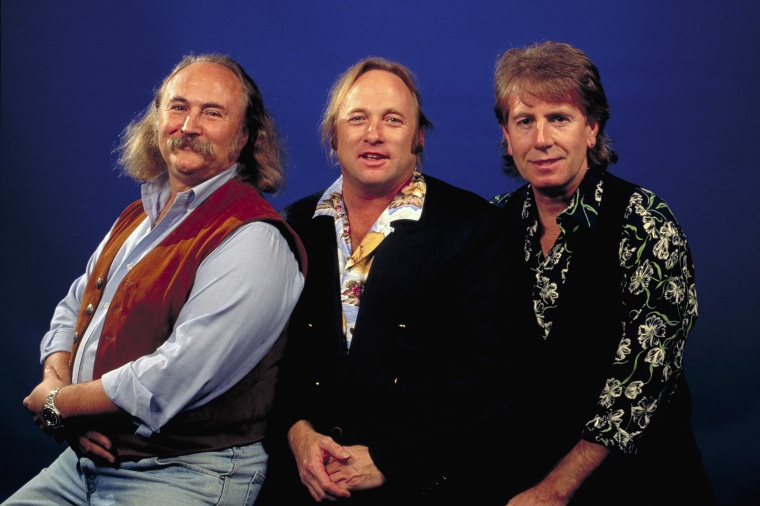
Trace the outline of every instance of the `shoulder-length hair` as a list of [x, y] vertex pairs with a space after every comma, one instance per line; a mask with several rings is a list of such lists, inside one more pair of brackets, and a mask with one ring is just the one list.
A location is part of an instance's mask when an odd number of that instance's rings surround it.
[[[601, 81], [598, 69], [582, 51], [568, 44], [550, 41], [507, 50], [498, 57], [494, 73], [495, 112], [499, 123], [506, 128], [509, 112], [510, 98], [515, 97], [523, 99], [535, 98], [552, 103], [573, 103], [586, 114], [587, 121], [594, 122], [599, 126], [595, 145], [587, 151], [589, 168], [600, 172], [617, 161], [617, 155], [613, 149], [611, 141], [603, 130], [610, 115], [608, 102]], [[502, 139], [504, 170], [508, 175], [518, 175], [512, 156], [508, 155], [506, 139]]]
[[285, 153], [276, 124], [265, 108], [260, 90], [253, 80], [238, 63], [228, 56], [217, 54], [190, 55], [184, 57], [164, 80], [156, 92], [154, 98], [142, 114], [128, 125], [122, 134], [120, 144], [117, 150], [119, 154], [119, 162], [125, 174], [140, 182], [149, 181], [167, 170], [166, 162], [161, 155], [158, 144], [158, 128], [160, 104], [168, 83], [182, 70], [195, 63], [206, 62], [222, 65], [236, 75], [242, 84], [243, 92], [242, 100], [245, 112], [240, 131], [248, 133], [248, 140], [241, 149], [238, 158], [240, 178], [250, 183], [260, 191], [266, 193], [279, 193], [284, 189], [285, 181], [284, 171]]

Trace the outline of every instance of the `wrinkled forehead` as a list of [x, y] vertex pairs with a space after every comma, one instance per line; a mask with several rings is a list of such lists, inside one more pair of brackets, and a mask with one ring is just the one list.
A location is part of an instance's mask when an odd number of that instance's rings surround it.
[[241, 111], [245, 111], [247, 104], [243, 84], [235, 73], [224, 65], [214, 62], [201, 61], [193, 63], [175, 72], [167, 78], [159, 92], [157, 100], [162, 103], [167, 99], [172, 98], [176, 92], [185, 93], [191, 91], [196, 91], [200, 92], [204, 101], [211, 103], [234, 103]]

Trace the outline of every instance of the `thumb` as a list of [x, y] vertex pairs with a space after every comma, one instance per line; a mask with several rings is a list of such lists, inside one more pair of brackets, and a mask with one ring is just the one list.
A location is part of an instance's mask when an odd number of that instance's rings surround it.
[[339, 460], [346, 460], [351, 457], [351, 454], [342, 446], [336, 443], [334, 443], [328, 450], [328, 452], [334, 459]]

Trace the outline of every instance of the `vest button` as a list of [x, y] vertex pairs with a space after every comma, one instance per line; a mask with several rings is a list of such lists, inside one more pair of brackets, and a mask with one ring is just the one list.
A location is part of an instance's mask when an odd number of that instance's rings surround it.
[[76, 332], [74, 334], [74, 340], [73, 340], [75, 344], [79, 339], [79, 334], [80, 333]]
[[92, 315], [94, 311], [94, 306], [93, 308], [92, 304], [89, 304], [86, 309], [86, 315], [88, 316]]
[[99, 290], [102, 286], [103, 281], [102, 278], [98, 278], [96, 282], [96, 286]]

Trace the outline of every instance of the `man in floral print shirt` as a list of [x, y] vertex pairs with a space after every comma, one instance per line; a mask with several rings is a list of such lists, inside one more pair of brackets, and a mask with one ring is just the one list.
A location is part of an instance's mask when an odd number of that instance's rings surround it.
[[505, 476], [515, 477], [516, 490], [508, 505], [623, 504], [714, 504], [711, 491], [690, 426], [690, 399], [682, 364], [685, 342], [698, 314], [692, 261], [686, 238], [666, 202], [651, 192], [607, 173], [607, 167], [618, 159], [603, 129], [610, 113], [597, 69], [583, 52], [566, 44], [547, 42], [507, 51], [498, 58], [495, 73], [495, 110], [503, 132], [506, 173], [522, 177], [528, 183], [514, 192], [495, 197], [492, 202], [509, 213], [507, 232], [521, 264], [526, 336], [516, 349], [524, 364], [519, 376], [521, 388], [513, 394], [509, 451], [520, 465], [505, 470]]

